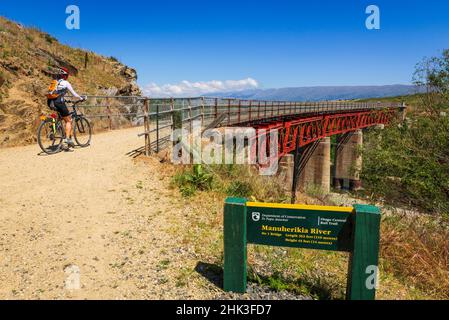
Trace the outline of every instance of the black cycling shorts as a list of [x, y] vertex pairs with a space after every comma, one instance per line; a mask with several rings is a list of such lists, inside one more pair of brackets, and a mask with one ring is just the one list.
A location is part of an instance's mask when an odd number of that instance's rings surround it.
[[60, 100], [61, 99], [56, 99], [52, 100], [48, 99], [47, 103], [48, 103], [49, 108], [56, 111], [60, 114], [61, 117], [65, 117], [70, 116], [70, 112], [65, 102]]

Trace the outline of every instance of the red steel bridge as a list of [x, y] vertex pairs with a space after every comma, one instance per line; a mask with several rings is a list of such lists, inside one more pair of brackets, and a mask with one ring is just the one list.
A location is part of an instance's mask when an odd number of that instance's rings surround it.
[[204, 98], [178, 99], [148, 99], [146, 103], [147, 107], [148, 122], [146, 135], [157, 132], [157, 139], [150, 141], [149, 152], [161, 150], [169, 137], [170, 130], [165, 129], [173, 128], [176, 121], [175, 114], [179, 114], [179, 120], [184, 128], [192, 127], [192, 121], [200, 120], [205, 128], [225, 127], [253, 127], [259, 132], [268, 132], [276, 129], [279, 135], [278, 158], [327, 137], [344, 134], [379, 125], [388, 125], [404, 108], [403, 104], [384, 103], [346, 102], [342, 101], [328, 102], [295, 102], [273, 101], [258, 101], [234, 99]]
[[[300, 174], [320, 141], [328, 137], [337, 136], [343, 140], [353, 133], [366, 128], [382, 125], [387, 125], [400, 116], [405, 109], [405, 105], [401, 104], [377, 102], [378, 103], [338, 101], [312, 102], [261, 101], [235, 99], [202, 97], [194, 98], [163, 99], [140, 97], [89, 97], [91, 101], [95, 101], [94, 105], [84, 107], [90, 108], [107, 107], [107, 115], [90, 114], [91, 117], [107, 117], [110, 121], [114, 116], [125, 117], [135, 123], [144, 124], [144, 131], [140, 136], [145, 137], [145, 146], [142, 150], [145, 154], [158, 153], [169, 145], [173, 129], [182, 128], [192, 131], [195, 121], [201, 121], [202, 129], [209, 129], [223, 127], [248, 127], [255, 128], [257, 133], [256, 138], [258, 147], [266, 152], [269, 148], [270, 141], [269, 132], [277, 132], [278, 149], [275, 155], [278, 160], [289, 154], [295, 153], [294, 168], [293, 188], [295, 192]], [[99, 101], [106, 101], [105, 105], [98, 105]], [[267, 145], [261, 147], [260, 141]], [[114, 114], [114, 109], [120, 113]], [[258, 154], [257, 150], [252, 154]]]
[[[161, 142], [168, 141], [168, 137], [161, 134], [161, 128], [175, 128], [175, 121], [174, 115], [178, 114], [179, 125], [192, 129], [192, 122], [200, 119], [203, 128], [230, 127], [250, 127], [256, 129], [256, 141], [252, 146], [251, 155], [255, 161], [261, 165], [259, 160], [266, 157], [271, 158], [268, 162], [278, 161], [287, 155], [294, 153], [292, 187], [292, 202], [296, 202], [296, 193], [301, 175], [323, 139], [333, 136], [338, 136], [338, 145], [347, 144], [352, 134], [366, 128], [382, 125], [388, 125], [402, 113], [406, 107], [402, 104], [382, 103], [348, 102], [339, 101], [333, 102], [297, 102], [259, 101], [232, 99], [207, 98], [175, 99], [151, 100], [146, 102], [149, 118], [146, 122], [146, 129], [147, 149], [159, 151]], [[270, 140], [271, 132], [275, 132], [277, 136], [277, 152], [270, 156]], [[327, 172], [330, 177], [330, 160], [328, 165], [321, 168], [325, 177]], [[151, 143], [149, 139], [152, 132], [157, 132], [156, 142]], [[351, 183], [357, 185], [361, 182], [356, 177]], [[166, 124], [161, 126], [161, 119], [165, 119]], [[340, 166], [335, 158], [334, 167]], [[330, 158], [330, 147], [326, 152]], [[325, 182], [328, 189], [331, 182]], [[339, 149], [337, 145], [336, 155]], [[350, 166], [345, 162], [346, 167]]]
[[[326, 137], [343, 134], [378, 125], [387, 125], [406, 107], [398, 103], [377, 103], [338, 101], [313, 102], [260, 101], [235, 99], [202, 97], [196, 98], [165, 98], [127, 97], [89, 96], [88, 104], [84, 105], [87, 116], [91, 118], [107, 118], [111, 123], [113, 118], [125, 118], [131, 122], [144, 124], [146, 131], [140, 135], [146, 137], [146, 153], [158, 152], [167, 146], [173, 129], [181, 127], [187, 129], [192, 128], [193, 121], [201, 121], [203, 128], [232, 127], [253, 127], [259, 131], [266, 130], [279, 130], [279, 157]], [[101, 108], [107, 111], [102, 113], [89, 112]]]

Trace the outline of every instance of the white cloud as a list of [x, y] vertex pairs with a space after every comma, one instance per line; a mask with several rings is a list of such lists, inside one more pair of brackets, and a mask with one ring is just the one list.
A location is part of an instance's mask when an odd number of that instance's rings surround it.
[[240, 91], [250, 89], [255, 89], [259, 87], [259, 83], [255, 80], [251, 78], [239, 80], [229, 80], [221, 81], [215, 80], [204, 82], [191, 82], [185, 80], [177, 84], [171, 84], [159, 85], [155, 83], [151, 83], [144, 87], [143, 90], [144, 94], [151, 97], [193, 97], [220, 92]]

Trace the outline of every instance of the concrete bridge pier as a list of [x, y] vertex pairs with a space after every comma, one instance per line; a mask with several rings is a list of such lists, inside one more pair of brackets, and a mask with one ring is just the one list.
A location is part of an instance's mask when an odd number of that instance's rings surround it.
[[399, 119], [401, 122], [405, 122], [406, 121], [407, 113], [407, 105], [403, 102], [399, 110]]
[[314, 186], [319, 188], [326, 193], [330, 192], [331, 174], [331, 169], [330, 165], [331, 161], [331, 138], [326, 138], [304, 148], [298, 149], [295, 155], [289, 154], [283, 157], [280, 161], [280, 176], [286, 190], [292, 190], [292, 201], [294, 204], [296, 197], [296, 193], [298, 189], [304, 191], [310, 186]]
[[331, 177], [331, 166], [330, 168], [331, 160], [331, 140], [329, 137], [323, 139], [317, 144], [316, 148], [313, 152], [304, 168], [301, 172], [299, 178], [299, 189], [305, 191], [309, 187], [317, 187], [325, 193], [330, 193]]
[[360, 173], [362, 169], [362, 157], [359, 150], [363, 145], [363, 130], [359, 130], [352, 133], [348, 136], [342, 136], [337, 139], [337, 145], [334, 162], [334, 175], [333, 184], [335, 189], [340, 189], [344, 188], [356, 191], [362, 189], [362, 183], [360, 177]]
[[279, 174], [279, 178], [282, 183], [285, 190], [285, 191], [289, 192], [291, 189], [293, 184], [294, 168], [294, 162], [295, 156], [292, 154], [287, 154], [280, 159], [279, 166], [280, 169]]

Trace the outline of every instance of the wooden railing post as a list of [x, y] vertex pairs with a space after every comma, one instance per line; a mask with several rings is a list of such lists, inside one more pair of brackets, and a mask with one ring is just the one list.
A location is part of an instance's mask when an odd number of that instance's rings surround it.
[[171, 101], [170, 109], [171, 111], [171, 124], [172, 132], [176, 129], [175, 126], [175, 114], [174, 116], [175, 111], [174, 98], [172, 98]]
[[107, 104], [108, 104], [106, 108], [107, 109], [108, 121], [109, 130], [112, 130], [112, 118], [111, 116], [112, 114], [110, 106], [111, 102], [110, 103], [110, 98], [107, 98]]
[[215, 98], [214, 112], [215, 114], [214, 119], [215, 121], [218, 117], [218, 98]]
[[149, 105], [149, 99], [145, 98], [144, 103], [144, 120], [145, 140], [145, 154], [146, 156], [150, 156], [151, 152], [151, 148], [150, 125]]
[[231, 99], [228, 99], [228, 125], [232, 124], [231, 123]]
[[204, 99], [205, 101], [204, 97], [201, 97], [201, 128], [204, 128], [204, 122], [205, 114], [204, 112], [205, 106]]
[[241, 123], [241, 106], [242, 108], [241, 104], [241, 100], [239, 100], [238, 107], [238, 123]]
[[192, 112], [191, 99], [188, 99], [188, 107], [189, 113], [188, 111], [189, 120], [189, 124], [190, 134], [193, 134], [193, 121], [192, 116], [193, 118]]
[[156, 153], [159, 153], [160, 149], [160, 143], [159, 138], [160, 140], [159, 123], [159, 116], [160, 106], [158, 103], [156, 106]]

